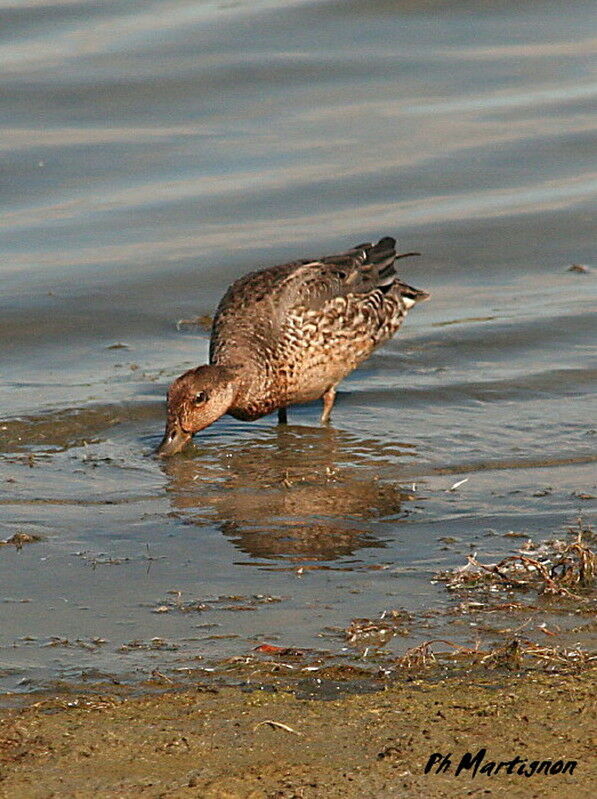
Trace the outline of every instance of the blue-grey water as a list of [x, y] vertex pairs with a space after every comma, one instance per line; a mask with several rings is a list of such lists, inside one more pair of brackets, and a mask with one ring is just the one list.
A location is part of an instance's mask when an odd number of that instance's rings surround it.
[[[142, 676], [151, 671], [243, 654], [262, 641], [343, 652], [342, 630], [354, 619], [404, 607], [453, 639], [475, 641], [474, 629], [444, 630], [439, 612], [452, 601], [434, 572], [462, 565], [469, 551], [488, 561], [516, 551], [512, 531], [540, 540], [558, 535], [589, 508], [596, 481], [591, 316], [595, 306], [595, 122], [597, 22], [590, 2], [447, 2], [428, 0], [201, 2], [197, 0], [0, 0], [0, 539], [21, 532], [42, 538], [21, 548], [0, 546], [0, 685], [19, 691], [83, 673]], [[403, 279], [431, 292], [432, 300], [413, 310], [400, 334], [342, 384], [330, 428], [320, 428], [315, 404], [292, 409], [288, 429], [277, 427], [273, 416], [248, 425], [226, 417], [200, 436], [186, 454], [163, 464], [150, 457], [163, 432], [165, 389], [177, 373], [206, 359], [209, 333], [177, 321], [212, 313], [228, 283], [245, 272], [282, 261], [331, 253], [383, 235], [395, 235], [405, 250], [421, 250], [422, 258], [399, 262]], [[392, 644], [397, 653], [425, 637], [417, 630]], [[180, 612], [200, 600], [203, 610]]]

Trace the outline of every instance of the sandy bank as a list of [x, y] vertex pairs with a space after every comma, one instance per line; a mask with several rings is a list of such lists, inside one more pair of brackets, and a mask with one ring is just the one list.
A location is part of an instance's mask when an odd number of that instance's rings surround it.
[[[200, 688], [177, 693], [123, 699], [116, 696], [75, 696], [46, 698], [28, 707], [1, 711], [0, 756], [0, 795], [9, 799], [53, 797], [150, 797], [224, 799], [312, 799], [323, 797], [458, 797], [469, 796], [550, 797], [595, 795], [595, 732], [594, 681], [587, 671], [575, 676], [539, 673], [451, 677], [436, 683], [425, 681], [397, 682], [382, 692], [323, 702], [300, 700], [287, 691], [246, 693], [236, 688]], [[577, 761], [571, 772], [528, 775], [534, 761]], [[470, 768], [455, 774], [462, 756], [488, 750], [475, 777]], [[423, 772], [430, 757], [435, 752], [451, 755], [445, 773]], [[507, 763], [494, 773], [500, 761]], [[557, 765], [543, 770], [558, 771]]]

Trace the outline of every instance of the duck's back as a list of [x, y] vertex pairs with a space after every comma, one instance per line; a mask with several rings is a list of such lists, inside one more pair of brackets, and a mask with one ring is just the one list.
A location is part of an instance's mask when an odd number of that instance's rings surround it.
[[409, 306], [428, 295], [398, 281], [394, 270], [395, 240], [387, 237], [375, 245], [369, 243], [358, 246], [345, 253], [310, 261], [298, 261], [251, 273], [236, 281], [228, 290], [220, 303], [215, 316], [210, 347], [210, 363], [247, 364], [247, 371], [255, 374], [251, 400], [261, 393], [268, 408], [316, 398], [355, 368], [379, 344], [391, 337], [397, 330]]

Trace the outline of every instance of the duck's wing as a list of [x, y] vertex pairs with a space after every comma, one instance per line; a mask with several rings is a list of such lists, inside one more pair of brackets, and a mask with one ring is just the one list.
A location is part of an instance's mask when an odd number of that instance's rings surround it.
[[323, 307], [329, 300], [351, 294], [367, 294], [377, 289], [386, 292], [396, 283], [395, 259], [416, 253], [408, 253], [397, 255], [395, 238], [384, 237], [376, 244], [367, 243], [361, 244], [342, 254], [324, 257], [315, 261], [298, 263], [279, 285], [279, 300], [282, 306], [290, 310], [298, 305], [313, 310]]
[[395, 239], [385, 236], [377, 244], [367, 243], [361, 244], [343, 253], [314, 260], [303, 260], [272, 267], [246, 275], [232, 284], [222, 299], [217, 310], [212, 331], [211, 357], [222, 347], [224, 338], [239, 342], [241, 338], [248, 340], [258, 328], [267, 327], [271, 333], [283, 326], [285, 319], [294, 309], [319, 310], [335, 298], [355, 294], [365, 295], [377, 289], [384, 293], [398, 286], [401, 293], [412, 292], [415, 301], [425, 294], [397, 281], [394, 265], [395, 260], [415, 253], [396, 254]]

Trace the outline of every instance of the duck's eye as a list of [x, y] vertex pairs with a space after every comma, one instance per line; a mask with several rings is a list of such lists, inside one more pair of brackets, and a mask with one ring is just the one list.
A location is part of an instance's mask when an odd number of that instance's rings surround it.
[[207, 401], [208, 397], [208, 395], [205, 391], [201, 391], [196, 394], [195, 399], [195, 404], [201, 404]]

